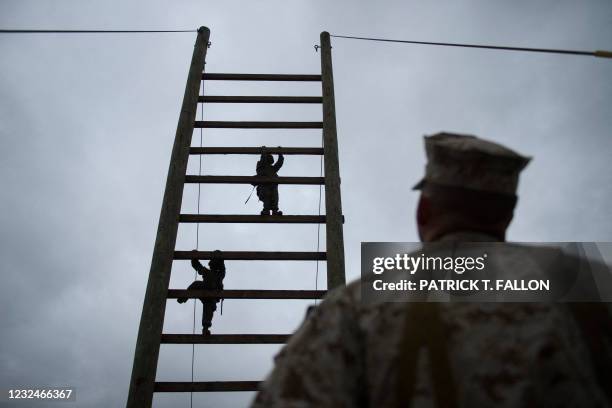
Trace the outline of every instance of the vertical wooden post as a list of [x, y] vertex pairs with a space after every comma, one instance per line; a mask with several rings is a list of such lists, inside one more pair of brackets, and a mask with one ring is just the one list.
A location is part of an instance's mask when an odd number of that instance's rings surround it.
[[345, 284], [345, 269], [340, 181], [337, 138], [332, 61], [330, 36], [328, 32], [321, 32], [320, 37], [322, 84], [323, 108], [323, 135], [325, 180], [326, 228], [327, 262], [327, 286], [329, 290]]
[[163, 323], [166, 305], [166, 300], [176, 241], [185, 178], [190, 147], [197, 110], [197, 102], [210, 33], [208, 27], [199, 27], [180, 114], [169, 167], [152, 260], [139, 328], [127, 404], [127, 408], [137, 408], [150, 407], [152, 403]]

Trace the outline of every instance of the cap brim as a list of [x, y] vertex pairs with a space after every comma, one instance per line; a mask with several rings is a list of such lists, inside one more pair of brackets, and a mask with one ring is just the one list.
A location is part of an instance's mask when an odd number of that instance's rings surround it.
[[425, 178], [424, 178], [418, 182], [412, 189], [413, 190], [421, 190], [425, 184]]

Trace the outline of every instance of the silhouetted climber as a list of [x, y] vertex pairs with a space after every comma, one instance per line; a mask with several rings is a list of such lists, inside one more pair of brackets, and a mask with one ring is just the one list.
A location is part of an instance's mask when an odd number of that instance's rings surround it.
[[[263, 202], [263, 210], [261, 211], [261, 215], [270, 215], [270, 211], [274, 215], [282, 215], [282, 211], [279, 211], [278, 206], [279, 197], [278, 192], [278, 184], [253, 184], [257, 189], [257, 195], [259, 200]], [[283, 166], [284, 158], [282, 154], [278, 154], [278, 159], [275, 164], [272, 154], [265, 151], [265, 146], [263, 146], [264, 151], [262, 153], [256, 167], [256, 175], [263, 177], [278, 177], [278, 171]]]
[[[223, 290], [223, 281], [226, 270], [224, 262], [221, 256], [221, 251], [215, 250], [210, 260], [208, 269], [200, 263], [197, 259], [192, 259], [191, 264], [198, 274], [202, 276], [203, 281], [196, 280], [187, 288], [195, 290]], [[216, 304], [222, 299], [219, 298], [199, 298], [203, 305], [202, 326], [202, 335], [210, 335], [210, 329], [214, 312], [217, 308]], [[188, 298], [179, 298], [176, 300], [180, 303], [186, 303]]]

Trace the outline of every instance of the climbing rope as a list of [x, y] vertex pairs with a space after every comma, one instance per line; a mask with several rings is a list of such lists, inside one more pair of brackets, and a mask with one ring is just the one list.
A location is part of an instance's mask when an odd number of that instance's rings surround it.
[[[194, 371], [195, 349], [195, 343], [192, 343], [191, 368], [191, 381], [193, 384], [194, 378]], [[195, 335], [196, 319], [196, 315], [197, 299], [193, 298], [193, 319], [192, 334]], [[200, 215], [201, 189], [201, 185], [202, 184], [198, 183], [197, 206], [197, 214]], [[200, 249], [199, 248], [199, 221], [196, 225], [196, 250]], [[199, 164], [198, 175], [201, 176], [202, 170], [202, 156], [200, 153], [199, 158]], [[203, 131], [200, 127], [200, 148], [204, 147], [203, 146]], [[190, 408], [194, 407], [193, 406], [193, 391], [190, 391]], [[201, 120], [204, 120], [203, 104], [201, 107]], [[194, 270], [194, 281], [197, 280], [197, 271]], [[202, 96], [204, 93], [204, 85], [202, 81]]]
[[[319, 218], [321, 215], [322, 190], [322, 185], [319, 185], [318, 213]], [[318, 258], [316, 262], [315, 285], [315, 291], [318, 290], [319, 262]], [[321, 224], [319, 221], [317, 224], [317, 254], [320, 250], [320, 228]], [[320, 177], [324, 176], [323, 175], [323, 159], [324, 155], [320, 155]], [[324, 148], [323, 136], [322, 134], [321, 141], [321, 147]], [[317, 306], [318, 301], [315, 297], [314, 305]]]

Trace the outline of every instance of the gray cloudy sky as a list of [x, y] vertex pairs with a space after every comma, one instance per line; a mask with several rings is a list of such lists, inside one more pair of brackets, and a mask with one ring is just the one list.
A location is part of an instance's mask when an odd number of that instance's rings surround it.
[[[72, 385], [77, 389], [78, 407], [122, 406], [126, 398], [137, 330], [171, 148], [195, 36], [191, 34], [153, 34], [145, 35], [0, 35], [0, 224], [1, 240], [0, 386]], [[612, 61], [603, 59], [386, 44], [333, 39], [333, 48], [348, 279], [358, 277], [360, 241], [416, 241], [413, 217], [417, 196], [409, 189], [423, 172], [422, 136], [443, 130], [470, 133], [496, 140], [534, 158], [521, 179], [518, 213], [508, 235], [514, 241], [611, 241], [612, 151]], [[319, 73], [319, 55], [313, 51], [320, 32], [408, 39], [593, 50], [612, 48], [612, 4], [608, 1], [233, 1], [47, 1], [1, 0], [0, 7], [1, 28], [177, 29], [207, 25], [212, 32], [207, 68], [209, 72], [276, 73]], [[200, 249], [255, 250], [315, 250], [317, 226], [226, 225], [203, 225], [200, 238]], [[223, 316], [215, 316], [215, 333], [287, 333], [300, 323], [307, 301], [226, 301]], [[270, 369], [277, 345], [227, 346], [197, 346], [195, 380], [258, 380]], [[314, 263], [228, 262], [227, 288], [315, 288]], [[205, 131], [205, 145], [258, 145], [318, 146], [321, 131]], [[321, 120], [319, 106], [252, 106], [208, 106], [204, 116], [211, 120]], [[254, 199], [244, 206], [249, 186], [207, 186], [202, 188], [202, 213], [258, 213], [260, 204]], [[213, 83], [205, 92], [220, 95], [320, 95], [317, 84], [249, 84]], [[169, 381], [190, 380], [191, 346], [162, 346], [157, 379]], [[281, 207], [287, 214], [317, 214], [317, 187], [281, 186]], [[205, 157], [202, 174], [253, 175], [256, 157]], [[192, 304], [168, 303], [165, 332], [192, 332]], [[198, 394], [194, 400], [202, 406], [245, 406], [252, 393]], [[288, 157], [282, 175], [318, 176], [319, 159]], [[171, 288], [187, 287], [194, 275], [185, 262], [174, 263]], [[188, 406], [189, 395], [156, 395], [156, 407]], [[195, 247], [195, 228], [181, 226], [178, 249]], [[196, 188], [188, 186], [184, 200], [184, 212], [195, 212]], [[326, 282], [323, 265], [318, 288]], [[189, 171], [198, 172], [195, 160]]]

